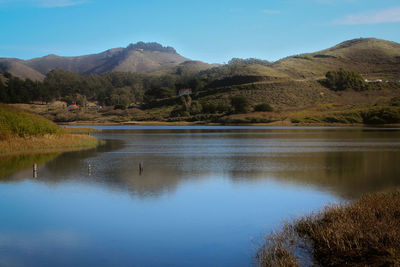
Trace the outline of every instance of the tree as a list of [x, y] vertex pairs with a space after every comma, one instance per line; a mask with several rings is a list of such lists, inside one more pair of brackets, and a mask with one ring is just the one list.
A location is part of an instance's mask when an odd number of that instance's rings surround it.
[[348, 89], [352, 89], [356, 91], [360, 91], [368, 89], [367, 85], [364, 80], [359, 73], [341, 69], [338, 71], [328, 71], [326, 74], [326, 84], [329, 89], [336, 91], [340, 91]]
[[6, 103], [7, 101], [8, 103], [8, 97], [6, 89], [6, 87], [3, 83], [0, 77], [0, 102]]
[[247, 113], [248, 111], [249, 105], [248, 101], [245, 97], [241, 96], [236, 96], [231, 98], [231, 104], [235, 113]]
[[203, 113], [209, 113], [213, 114], [216, 113], [217, 109], [217, 105], [211, 102], [202, 102], [201, 105], [202, 105], [202, 109]]

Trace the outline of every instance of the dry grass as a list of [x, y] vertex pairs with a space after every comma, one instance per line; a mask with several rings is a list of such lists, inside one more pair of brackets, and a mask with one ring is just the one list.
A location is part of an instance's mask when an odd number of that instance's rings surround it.
[[284, 229], [267, 237], [265, 245], [257, 255], [259, 266], [307, 266], [311, 265], [330, 266], [400, 266], [400, 190], [395, 192], [371, 194], [363, 197], [355, 203], [329, 206], [319, 213], [304, 217], [292, 223], [285, 225]]
[[5, 139], [0, 140], [0, 155], [9, 155], [24, 154], [39, 153], [58, 152], [71, 151], [83, 149], [87, 148], [94, 148], [101, 142], [95, 138], [87, 135], [71, 134], [47, 134], [42, 136], [31, 136], [23, 137], [11, 136]]
[[273, 232], [266, 237], [264, 246], [259, 250], [257, 254], [258, 266], [279, 267], [294, 267], [301, 266], [301, 262], [299, 257], [296, 257], [295, 253], [304, 249], [299, 245], [302, 244], [301, 240], [294, 230], [293, 225], [286, 223], [281, 231]]

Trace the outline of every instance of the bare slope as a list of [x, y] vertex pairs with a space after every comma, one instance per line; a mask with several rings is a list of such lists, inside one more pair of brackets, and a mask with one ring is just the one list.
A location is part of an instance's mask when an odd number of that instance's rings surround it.
[[37, 80], [42, 79], [50, 70], [58, 69], [83, 74], [100, 74], [114, 71], [147, 73], [161, 70], [167, 68], [173, 67], [188, 60], [180, 55], [171, 47], [165, 47], [156, 43], [146, 43], [140, 42], [136, 44], [132, 44], [125, 48], [119, 48], [111, 49], [101, 53], [74, 57], [65, 57], [54, 55], [49, 55], [44, 57], [27, 60], [11, 59], [5, 58], [0, 60], [1, 71], [8, 71], [17, 76], [24, 78], [29, 78]]
[[6, 72], [6, 71], [11, 73], [15, 76], [22, 78], [27, 78], [33, 80], [41, 80], [45, 77], [44, 76], [43, 74], [30, 67], [26, 65], [24, 61], [22, 60], [11, 58], [0, 58], [0, 72]]

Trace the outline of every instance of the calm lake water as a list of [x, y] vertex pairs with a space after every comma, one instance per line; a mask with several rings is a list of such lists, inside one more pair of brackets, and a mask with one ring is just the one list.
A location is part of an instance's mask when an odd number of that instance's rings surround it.
[[[252, 265], [257, 248], [261, 244], [263, 235], [276, 228], [284, 221], [319, 209], [329, 203], [354, 199], [364, 193], [393, 188], [400, 185], [400, 129], [366, 128], [289, 128], [267, 127], [96, 127], [106, 129], [95, 136], [108, 141], [105, 145], [92, 150], [68, 153], [0, 158], [0, 266], [247, 266]], [[38, 163], [38, 178], [32, 178], [32, 163]], [[139, 173], [139, 162], [144, 163], [144, 171]]]

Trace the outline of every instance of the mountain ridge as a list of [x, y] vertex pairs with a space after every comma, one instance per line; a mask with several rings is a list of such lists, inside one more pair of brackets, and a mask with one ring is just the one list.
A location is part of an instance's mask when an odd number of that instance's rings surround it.
[[165, 47], [160, 44], [153, 42], [149, 43], [139, 42], [135, 44], [130, 44], [124, 48], [113, 48], [99, 53], [77, 56], [67, 57], [50, 54], [46, 56], [26, 60], [22, 60], [17, 58], [0, 58], [0, 71], [8, 71], [17, 76], [34, 80], [42, 80], [46, 74], [52, 70], [57, 69], [74, 72], [80, 74], [101, 74], [114, 71], [144, 73], [148, 73], [171, 67], [190, 60], [178, 54], [175, 49], [169, 46]]
[[[170, 71], [179, 66], [190, 66], [187, 62], [191, 62], [191, 69], [206, 70], [217, 66], [198, 61], [194, 61], [179, 55], [174, 48], [153, 42], [148, 43], [139, 42], [135, 44], [130, 44], [126, 47], [113, 48], [99, 53], [69, 57], [65, 57], [52, 54], [42, 57], [25, 60], [14, 58], [0, 58], [0, 72], [8, 71], [14, 75], [23, 78], [28, 78], [34, 80], [42, 80], [49, 71], [56, 69], [82, 74], [103, 74], [109, 72], [161, 73]], [[249, 61], [236, 59], [231, 62], [244, 66], [261, 66], [248, 68], [246, 72], [250, 74], [255, 71], [254, 75], [258, 75], [288, 77], [295, 79], [314, 79], [323, 77], [327, 71], [342, 68], [358, 72], [367, 76], [383, 78], [391, 78], [400, 76], [400, 43], [373, 38], [359, 38], [345, 41], [326, 49], [315, 52], [291, 56], [269, 63], [265, 61], [260, 65], [254, 59]]]

